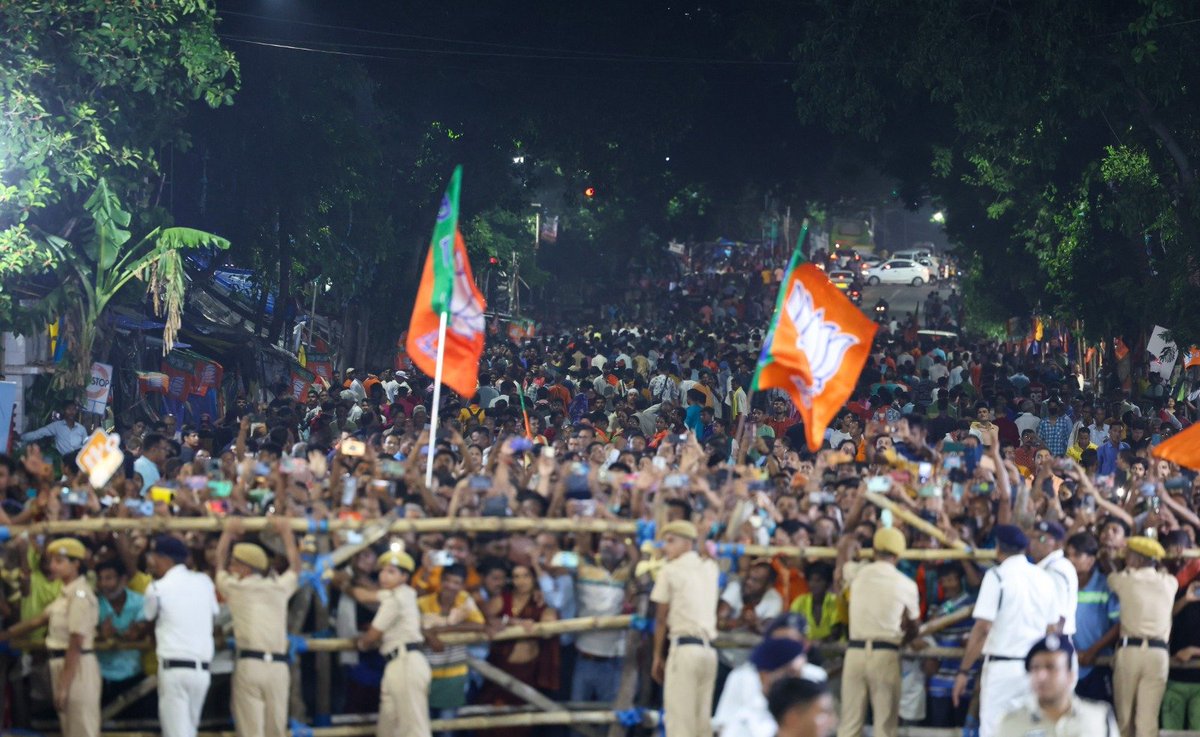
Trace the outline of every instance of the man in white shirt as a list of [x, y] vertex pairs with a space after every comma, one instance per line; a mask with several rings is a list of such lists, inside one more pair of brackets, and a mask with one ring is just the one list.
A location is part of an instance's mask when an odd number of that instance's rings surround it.
[[1035, 524], [1029, 548], [1031, 557], [1037, 561], [1037, 566], [1048, 573], [1056, 591], [1056, 610], [1060, 624], [1059, 633], [1072, 638], [1076, 631], [1076, 614], [1079, 590], [1078, 574], [1074, 566], [1065, 556], [1062, 546], [1066, 535], [1065, 530], [1058, 522], [1043, 520]]
[[159, 662], [158, 685], [159, 720], [163, 737], [195, 737], [211, 679], [210, 666], [214, 654], [213, 623], [219, 611], [213, 582], [207, 575], [189, 570], [185, 565], [189, 552], [185, 544], [176, 538], [164, 534], [154, 540], [147, 558], [148, 570], [156, 579], [145, 592], [143, 610], [146, 621], [155, 621], [156, 650]]
[[25, 443], [48, 437], [53, 437], [57, 452], [64, 457], [81, 449], [87, 440], [89, 435], [85, 427], [77, 422], [79, 407], [73, 400], [68, 400], [63, 403], [61, 409], [63, 419], [54, 421], [40, 428], [21, 435], [21, 441]]
[[956, 707], [968, 694], [964, 693], [973, 667], [982, 658], [984, 663], [980, 685], [980, 737], [995, 737], [1001, 719], [1007, 713], [1029, 699], [1032, 694], [1029, 680], [1024, 668], [1025, 656], [1038, 640], [1057, 629], [1060, 616], [1056, 608], [1057, 594], [1048, 574], [1029, 562], [1024, 554], [1029, 542], [1021, 528], [1011, 525], [997, 525], [994, 529], [999, 565], [987, 571], [983, 579], [973, 612], [975, 623], [970, 633], [952, 692], [952, 700]]

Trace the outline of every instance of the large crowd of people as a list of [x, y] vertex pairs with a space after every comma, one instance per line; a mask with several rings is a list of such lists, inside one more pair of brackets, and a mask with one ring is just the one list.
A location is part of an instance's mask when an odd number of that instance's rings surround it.
[[[1063, 683], [1083, 697], [1112, 703], [1122, 737], [1199, 727], [1200, 569], [1194, 558], [1200, 477], [1152, 455], [1155, 446], [1199, 419], [1195, 376], [1136, 375], [1124, 386], [1113, 368], [1086, 379], [1064, 348], [920, 333], [917, 317], [896, 315], [881, 330], [855, 392], [811, 453], [798, 411], [781, 392], [751, 393], [753, 371], [781, 274], [767, 268], [748, 274], [709, 273], [669, 282], [636, 278], [627, 305], [605, 305], [585, 328], [546, 323], [541, 335], [519, 342], [490, 337], [473, 397], [444, 393], [436, 430], [430, 429], [431, 381], [414, 371], [347, 369], [297, 402], [286, 385], [232, 395], [224, 418], [165, 417], [117, 424], [127, 464], [99, 489], [76, 469], [73, 456], [85, 439], [74, 402], [63, 406], [61, 419], [23, 435], [19, 453], [0, 459], [4, 523], [15, 525], [61, 519], [218, 516], [227, 521], [220, 535], [101, 531], [60, 537], [17, 535], [5, 547], [4, 636], [16, 643], [3, 658], [14, 725], [55, 709], [67, 736], [98, 734], [100, 706], [156, 672], [159, 690], [124, 713], [156, 716], [169, 737], [193, 735], [204, 715], [233, 715], [238, 734], [280, 737], [287, 732], [289, 635], [312, 630], [287, 618], [289, 599], [302, 583], [306, 546], [284, 523], [250, 536], [237, 523], [243, 517], [338, 519], [505, 517], [638, 520], [639, 535], [446, 532], [387, 536], [333, 572], [328, 606], [336, 635], [357, 639], [358, 650], [339, 653], [332, 700], [339, 713], [379, 713], [380, 735], [429, 734], [430, 723], [469, 705], [522, 705], [523, 697], [468, 665], [477, 658], [556, 701], [615, 703], [628, 653], [626, 632], [608, 629], [459, 646], [440, 642], [445, 633], [484, 632], [557, 620], [633, 613], [648, 595], [641, 708], [662, 708], [669, 735], [810, 734], [802, 724], [858, 736], [870, 717], [877, 737], [896, 735], [897, 725], [977, 726], [982, 737], [1004, 734], [1020, 720], [1006, 715]], [[747, 545], [834, 549], [834, 555], [746, 555]], [[994, 552], [994, 557], [911, 557], [905, 551], [951, 547]], [[754, 649], [714, 648], [723, 632], [764, 637]], [[97, 649], [96, 642], [140, 642], [153, 635], [155, 650]], [[961, 301], [939, 302], [938, 327], [952, 327]], [[334, 546], [355, 543], [361, 532], [330, 532]], [[876, 494], [892, 501], [886, 510], [868, 500]], [[306, 668], [301, 692], [317, 688]], [[430, 453], [434, 483], [424, 483]]]

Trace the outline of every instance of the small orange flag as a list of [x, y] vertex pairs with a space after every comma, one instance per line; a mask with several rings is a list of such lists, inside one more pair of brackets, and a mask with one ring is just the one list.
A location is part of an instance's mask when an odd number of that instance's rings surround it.
[[[485, 301], [475, 284], [462, 234], [456, 230], [453, 265], [453, 287], [448, 318], [442, 382], [464, 398], [472, 396], [477, 388], [479, 363], [485, 346]], [[440, 315], [433, 308], [434, 277], [436, 243], [427, 256], [408, 332], [406, 347], [409, 358], [415, 366], [430, 377], [435, 376]]]
[[1189, 348], [1186, 358], [1184, 366], [1185, 369], [1200, 366], [1200, 347], [1194, 345]]
[[1195, 470], [1200, 470], [1200, 424], [1193, 424], [1192, 426], [1154, 447], [1151, 452], [1153, 456], [1172, 462], [1180, 466]]
[[781, 388], [791, 396], [803, 419], [809, 448], [815, 452], [822, 445], [825, 430], [852, 393], [867, 358], [877, 326], [847, 299], [820, 270], [810, 263], [802, 263], [792, 271], [782, 293], [773, 332], [760, 363], [757, 388]]

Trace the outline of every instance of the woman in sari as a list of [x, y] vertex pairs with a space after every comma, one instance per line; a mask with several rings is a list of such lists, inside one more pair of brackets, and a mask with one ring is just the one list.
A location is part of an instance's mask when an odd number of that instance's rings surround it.
[[[487, 661], [521, 682], [545, 692], [556, 691], [559, 685], [559, 641], [557, 637], [494, 641], [491, 645]], [[555, 621], [558, 617], [557, 612], [545, 604], [533, 572], [528, 565], [515, 565], [512, 571], [511, 586], [502, 596], [487, 600], [485, 612], [489, 621], [501, 626], [523, 626], [530, 630], [535, 623]], [[497, 706], [519, 706], [526, 702], [489, 680], [480, 691], [478, 702], [482, 704]], [[531, 734], [531, 729], [522, 727], [489, 731], [495, 737], [526, 737]]]

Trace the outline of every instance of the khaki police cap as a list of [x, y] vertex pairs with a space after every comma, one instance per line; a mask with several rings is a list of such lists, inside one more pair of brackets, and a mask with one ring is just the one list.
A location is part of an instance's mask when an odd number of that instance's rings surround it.
[[698, 537], [698, 532], [696, 526], [690, 522], [682, 520], [676, 520], [665, 525], [662, 532], [664, 536], [668, 534], [689, 539], [694, 540]]
[[873, 547], [876, 551], [898, 555], [902, 553], [906, 550], [906, 541], [904, 535], [898, 529], [887, 527], [883, 527], [876, 531], [873, 538]]
[[73, 538], [59, 538], [48, 544], [46, 548], [46, 554], [49, 556], [60, 555], [82, 561], [87, 558], [87, 550], [83, 543], [77, 539]]
[[263, 548], [258, 545], [251, 543], [242, 542], [236, 544], [233, 548], [232, 555], [233, 559], [259, 571], [265, 571], [269, 566], [269, 559]]
[[1165, 555], [1165, 549], [1157, 540], [1143, 536], [1133, 536], [1128, 539], [1127, 543], [1129, 550], [1131, 550], [1153, 560], [1161, 560]]
[[385, 567], [391, 565], [411, 573], [415, 570], [415, 564], [411, 556], [402, 551], [389, 551], [379, 557], [377, 563], [377, 570], [381, 570]]

